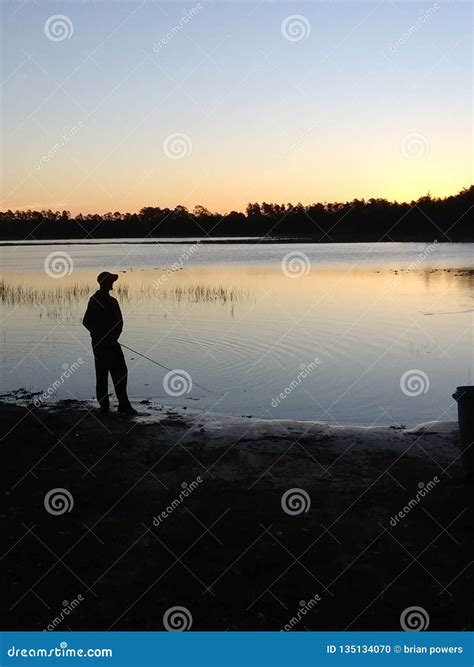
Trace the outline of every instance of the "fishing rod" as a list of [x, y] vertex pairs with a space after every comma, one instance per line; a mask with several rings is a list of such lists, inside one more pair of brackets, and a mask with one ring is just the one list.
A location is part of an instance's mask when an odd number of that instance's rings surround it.
[[[138, 351], [131, 348], [124, 344], [119, 343], [120, 346], [144, 358], [153, 363], [170, 372], [174, 372], [174, 370], [154, 360]], [[212, 390], [192, 380], [193, 384], [206, 391], [207, 392], [218, 394], [221, 393]]]

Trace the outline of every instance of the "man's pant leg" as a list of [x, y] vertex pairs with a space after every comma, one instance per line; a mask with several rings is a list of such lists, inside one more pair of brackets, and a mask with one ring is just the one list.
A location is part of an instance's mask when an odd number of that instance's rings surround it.
[[93, 347], [96, 377], [96, 396], [102, 410], [107, 411], [109, 408], [108, 383], [108, 376], [109, 368], [107, 356], [103, 351]]
[[111, 374], [114, 385], [117, 398], [119, 402], [119, 408], [124, 408], [130, 405], [129, 399], [127, 393], [127, 388], [128, 372], [122, 349], [118, 342], [112, 351], [109, 370]]

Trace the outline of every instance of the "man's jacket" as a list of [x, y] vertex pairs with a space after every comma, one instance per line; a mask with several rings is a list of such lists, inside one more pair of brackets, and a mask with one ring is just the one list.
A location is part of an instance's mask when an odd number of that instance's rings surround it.
[[83, 319], [83, 324], [90, 333], [93, 345], [104, 344], [106, 345], [111, 342], [116, 342], [121, 334], [123, 327], [123, 321], [120, 307], [116, 299], [104, 291], [99, 290], [90, 298], [86, 312]]

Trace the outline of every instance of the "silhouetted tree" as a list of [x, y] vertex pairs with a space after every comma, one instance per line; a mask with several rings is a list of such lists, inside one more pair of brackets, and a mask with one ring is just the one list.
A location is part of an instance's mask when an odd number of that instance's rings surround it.
[[178, 205], [174, 209], [146, 206], [137, 213], [108, 212], [102, 215], [80, 213], [73, 218], [68, 210], [61, 211], [43, 210], [39, 211], [23, 210], [0, 212], [0, 239], [17, 239], [147, 237], [164, 237], [253, 236], [260, 237], [305, 239], [318, 242], [363, 241], [407, 241], [412, 240], [473, 241], [474, 185], [446, 198], [435, 198], [429, 193], [410, 203], [391, 202], [382, 198], [358, 199], [348, 202], [314, 203], [309, 205], [271, 202], [249, 203], [245, 213], [233, 211], [225, 215], [211, 212], [204, 205], [196, 205], [191, 213], [185, 206]]

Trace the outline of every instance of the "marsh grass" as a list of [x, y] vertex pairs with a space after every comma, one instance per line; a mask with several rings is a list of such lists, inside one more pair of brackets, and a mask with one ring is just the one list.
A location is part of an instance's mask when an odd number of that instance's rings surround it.
[[67, 303], [76, 303], [78, 300], [86, 298], [90, 292], [89, 287], [85, 285], [77, 284], [71, 285], [67, 287], [57, 287], [54, 289], [40, 288], [29, 285], [17, 284], [9, 283], [2, 280], [0, 283], [0, 301], [4, 304], [12, 306], [28, 306], [57, 304], [58, 302]]
[[225, 287], [221, 285], [216, 286], [201, 284], [191, 284], [182, 286], [176, 286], [171, 289], [163, 291], [164, 298], [172, 298], [179, 302], [183, 300], [198, 303], [207, 303], [218, 302], [222, 304], [239, 302], [249, 298], [249, 291], [236, 287]]
[[[16, 283], [0, 280], [0, 303], [5, 306], [12, 307], [40, 307], [44, 309], [45, 315], [54, 318], [70, 313], [81, 303], [85, 305], [88, 299], [96, 290], [96, 286], [88, 283], [74, 283], [50, 288], [28, 284]], [[217, 303], [223, 305], [229, 304], [233, 306], [237, 303], [249, 299], [250, 295], [248, 291], [235, 286], [227, 287], [222, 285], [196, 284], [190, 284], [178, 285], [156, 289], [153, 284], [143, 283], [138, 287], [126, 285], [118, 285], [114, 290], [114, 294], [121, 303], [144, 301], [172, 300], [177, 303]]]

